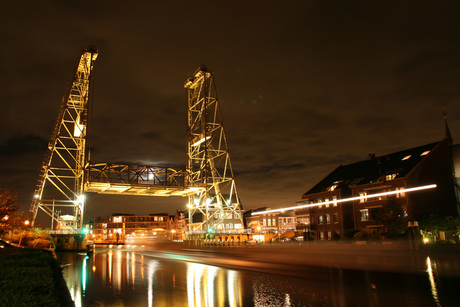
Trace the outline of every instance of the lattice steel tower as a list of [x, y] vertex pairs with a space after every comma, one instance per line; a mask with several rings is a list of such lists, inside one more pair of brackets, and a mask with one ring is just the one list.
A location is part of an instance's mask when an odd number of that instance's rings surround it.
[[59, 113], [42, 167], [31, 207], [33, 214], [33, 224], [36, 219], [38, 211], [42, 210], [52, 218], [52, 228], [69, 229], [75, 230], [82, 227], [84, 206], [85, 165], [88, 158], [88, 152], [86, 144], [88, 124], [88, 110], [91, 72], [98, 53], [97, 49], [93, 46], [89, 46], [86, 50], [82, 50], [76, 65], [75, 73], [62, 100]]
[[189, 232], [213, 232], [227, 230], [239, 230], [243, 228], [242, 208], [236, 187], [229, 152], [216, 90], [213, 75], [205, 66], [201, 66], [186, 82], [184, 86], [187, 90], [188, 111], [187, 140], [187, 169], [191, 186], [204, 187], [205, 190], [189, 196], [188, 208], [189, 212]]

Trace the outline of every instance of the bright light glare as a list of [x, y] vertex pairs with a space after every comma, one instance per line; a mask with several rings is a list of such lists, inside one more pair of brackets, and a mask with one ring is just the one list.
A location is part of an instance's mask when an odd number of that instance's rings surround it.
[[210, 139], [210, 136], [205, 136], [207, 137], [204, 137], [192, 144], [193, 148], [195, 146], [197, 146], [207, 140]]
[[423, 240], [426, 245], [429, 241], [429, 239], [428, 238], [424, 238], [424, 240]]
[[335, 203], [339, 203], [371, 198], [383, 196], [392, 195], [404, 192], [406, 193], [423, 190], [436, 188], [437, 186], [436, 184], [427, 185], [411, 188], [397, 190], [393, 191], [371, 194], [364, 196], [360, 196], [323, 202], [298, 206], [284, 208], [264, 211], [257, 212], [253, 212], [252, 215], [258, 215], [275, 212], [278, 212], [286, 210], [296, 210], [305, 208], [318, 206]]

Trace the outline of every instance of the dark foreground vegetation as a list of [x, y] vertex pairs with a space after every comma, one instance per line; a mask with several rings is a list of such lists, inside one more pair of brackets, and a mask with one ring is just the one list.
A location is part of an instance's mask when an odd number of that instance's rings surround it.
[[0, 306], [74, 306], [73, 302], [62, 275], [61, 268], [51, 252], [44, 250], [39, 250], [18, 248], [7, 246], [3, 246], [0, 250]]

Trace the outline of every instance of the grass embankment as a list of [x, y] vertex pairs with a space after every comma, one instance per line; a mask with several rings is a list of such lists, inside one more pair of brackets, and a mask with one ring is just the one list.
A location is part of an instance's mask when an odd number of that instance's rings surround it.
[[61, 269], [58, 263], [51, 253], [43, 250], [23, 249], [10, 247], [0, 249], [0, 306], [74, 306], [74, 305], [62, 275]]

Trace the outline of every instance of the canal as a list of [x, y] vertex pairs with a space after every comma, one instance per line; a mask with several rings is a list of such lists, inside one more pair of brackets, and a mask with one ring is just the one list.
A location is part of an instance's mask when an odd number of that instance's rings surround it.
[[148, 247], [129, 246], [96, 247], [94, 254], [76, 253], [58, 253], [57, 256], [63, 268], [63, 275], [76, 306], [240, 306], [427, 306], [460, 306], [458, 291], [459, 279], [458, 274], [444, 276], [437, 273], [440, 267], [458, 270], [459, 263], [439, 263], [429, 257], [425, 258], [426, 268], [418, 272], [408, 273], [365, 271], [353, 269], [342, 269], [338, 267], [303, 269], [299, 276], [285, 275], [279, 270], [272, 272], [249, 267], [229, 268], [205, 264], [206, 260], [184, 254], [160, 252]]

